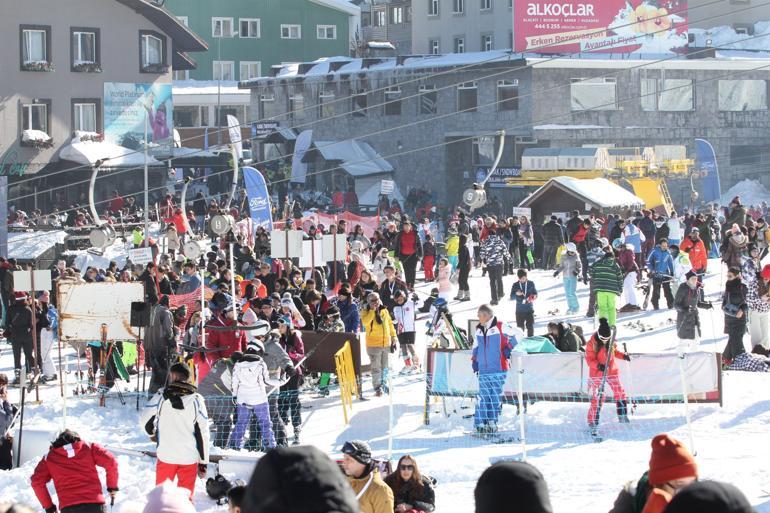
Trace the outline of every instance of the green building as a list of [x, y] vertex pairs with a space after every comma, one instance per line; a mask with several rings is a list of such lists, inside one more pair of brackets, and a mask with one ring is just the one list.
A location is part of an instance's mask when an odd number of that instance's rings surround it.
[[352, 41], [360, 22], [360, 8], [346, 0], [166, 0], [165, 7], [209, 43], [208, 53], [196, 55], [197, 70], [176, 72], [175, 80], [243, 80], [268, 75], [272, 66], [288, 62], [305, 62], [326, 56], [349, 55]]

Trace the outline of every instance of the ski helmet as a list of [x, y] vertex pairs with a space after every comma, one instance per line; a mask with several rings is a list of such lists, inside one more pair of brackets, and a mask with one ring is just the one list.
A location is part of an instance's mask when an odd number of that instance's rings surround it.
[[613, 249], [618, 250], [619, 250], [623, 247], [624, 243], [624, 242], [621, 238], [617, 238], [613, 240], [612, 245]]

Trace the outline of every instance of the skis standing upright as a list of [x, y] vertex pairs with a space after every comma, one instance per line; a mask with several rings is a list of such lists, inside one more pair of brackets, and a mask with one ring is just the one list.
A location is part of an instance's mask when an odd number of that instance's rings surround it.
[[598, 434], [598, 428], [601, 410], [602, 409], [608, 373], [615, 352], [616, 336], [617, 331], [616, 326], [611, 326], [611, 335], [607, 347], [607, 356], [604, 369], [597, 393], [597, 404], [596, 413], [593, 426], [590, 429], [590, 434], [597, 443], [603, 440]]

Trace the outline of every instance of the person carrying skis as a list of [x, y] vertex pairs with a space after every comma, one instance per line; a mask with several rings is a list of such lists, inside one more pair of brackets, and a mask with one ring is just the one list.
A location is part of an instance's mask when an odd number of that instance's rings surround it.
[[711, 309], [712, 305], [707, 302], [701, 301], [699, 289], [703, 286], [699, 283], [698, 275], [695, 270], [691, 270], [686, 275], [686, 282], [680, 285], [674, 299], [674, 306], [677, 311], [677, 335], [679, 339], [679, 352], [683, 353], [688, 347], [691, 352], [697, 349], [699, 339], [701, 334], [698, 308]]
[[591, 267], [590, 271], [592, 284], [591, 288], [596, 296], [596, 304], [600, 318], [605, 318], [609, 322], [610, 326], [614, 326], [616, 322], [616, 299], [621, 294], [623, 287], [623, 275], [621, 270], [617, 263], [612, 249], [606, 239], [601, 239], [604, 256]]
[[576, 292], [578, 278], [582, 270], [582, 265], [577, 253], [577, 248], [574, 242], [568, 242], [565, 247], [566, 249], [552, 276], [556, 277], [559, 273], [563, 273], [563, 284], [568, 306], [567, 315], [573, 315], [578, 313], [579, 309], [579, 304]]
[[181, 363], [175, 363], [169, 370], [169, 384], [153, 396], [145, 407], [140, 417], [140, 421], [146, 432], [157, 444], [156, 485], [168, 480], [173, 481], [176, 477], [179, 486], [188, 489], [192, 500], [197, 476], [204, 479], [207, 471], [210, 441], [208, 415], [204, 399], [197, 391], [197, 387], [189, 382], [190, 376], [189, 367]]
[[474, 420], [475, 429], [480, 434], [497, 432], [497, 422], [501, 409], [501, 394], [509, 366], [509, 360], [513, 347], [507, 336], [503, 333], [502, 323], [497, 320], [492, 309], [489, 305], [482, 305], [478, 308], [477, 315], [479, 323], [476, 329], [475, 340], [472, 351], [472, 370], [477, 374], [479, 381], [479, 393]]
[[601, 407], [599, 403], [599, 394], [602, 382], [612, 390], [612, 394], [616, 402], [616, 409], [618, 417], [620, 423], [628, 423], [626, 395], [619, 378], [619, 371], [616, 361], [617, 357], [630, 362], [630, 356], [617, 349], [617, 345], [612, 333], [612, 329], [607, 319], [602, 317], [599, 321], [599, 328], [585, 346], [585, 356], [589, 371], [588, 389], [592, 392], [590, 406], [587, 418], [592, 434], [596, 432], [598, 426]]
[[674, 266], [673, 259], [668, 249], [668, 242], [665, 238], [660, 240], [658, 244], [650, 253], [646, 263], [648, 272], [652, 279], [652, 303], [654, 311], [659, 309], [660, 290], [663, 289], [668, 309], [671, 309], [673, 305], [673, 295], [671, 289], [671, 283], [674, 273]]
[[38, 463], [31, 477], [31, 485], [45, 513], [56, 513], [57, 509], [48, 490], [47, 483], [53, 481], [59, 503], [57, 508], [63, 513], [103, 513], [105, 501], [97, 467], [103, 468], [106, 472], [106, 481], [108, 493], [113, 501], [118, 489], [119, 474], [117, 460], [109, 451], [99, 445], [82, 441], [76, 432], [66, 429], [51, 443], [49, 452]]

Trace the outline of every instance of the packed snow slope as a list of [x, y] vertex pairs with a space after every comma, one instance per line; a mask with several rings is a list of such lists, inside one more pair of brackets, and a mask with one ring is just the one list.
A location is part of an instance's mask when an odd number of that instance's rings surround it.
[[[651, 437], [665, 431], [690, 444], [682, 404], [638, 405], [629, 425], [618, 425], [612, 403], [605, 405], [601, 428], [606, 440], [597, 444], [586, 434], [586, 403], [534, 403], [527, 411], [527, 460], [539, 468], [547, 479], [555, 512], [607, 512], [624, 482], [638, 478], [648, 465]], [[437, 512], [472, 512], [475, 481], [487, 465], [502, 459], [521, 459], [523, 446], [517, 441], [498, 445], [466, 435], [471, 426], [472, 398], [430, 402], [430, 426], [422, 424], [425, 384], [421, 375], [395, 376], [392, 396], [394, 417], [393, 459], [409, 452], [416, 458], [422, 471], [437, 478]], [[767, 426], [770, 421], [769, 374], [724, 372], [724, 405], [691, 405], [694, 441], [701, 477], [729, 481], [740, 487], [760, 512], [770, 513], [770, 498], [763, 490], [770, 489], [770, 472], [765, 455]], [[371, 441], [376, 457], [388, 456], [389, 397], [373, 398], [369, 378], [364, 378], [364, 390], [372, 400], [354, 403], [350, 425], [344, 425], [338, 395], [318, 399], [311, 391], [305, 395], [303, 442], [317, 446], [334, 457], [345, 440], [357, 438]], [[75, 398], [69, 395], [66, 426], [79, 432], [84, 439], [121, 449], [154, 449], [138, 425], [135, 397], [128, 397], [127, 407], [109, 396], [106, 408], [99, 408], [97, 397]], [[675, 318], [675, 311], [663, 310], [619, 317], [619, 341], [627, 343], [630, 353], [674, 351], [676, 346], [675, 328], [667, 320]], [[129, 500], [140, 500], [154, 485], [154, 459], [136, 454], [119, 454], [121, 489], [115, 511]], [[548, 321], [561, 318], [567, 308], [560, 280], [553, 278], [550, 272], [534, 271], [530, 276], [541, 292], [536, 302], [536, 333], [543, 333]], [[42, 404], [29, 403], [25, 419], [26, 428], [55, 431], [61, 427], [63, 410], [58, 385], [41, 387]], [[36, 460], [12, 471], [0, 473], [0, 499], [24, 502], [39, 507], [28, 482]], [[489, 300], [487, 279], [474, 269], [471, 280], [471, 302], [450, 304], [460, 327], [474, 315], [478, 305]], [[700, 312], [703, 331], [701, 349], [722, 352], [725, 340], [722, 315], [719, 308]], [[718, 261], [711, 261], [706, 284], [707, 298], [717, 302], [724, 277]], [[195, 497], [196, 508], [202, 512], [226, 511], [206, 496], [203, 481], [199, 481]], [[518, 422], [514, 406], [505, 405], [501, 429], [517, 430]], [[4, 344], [0, 346], [0, 372], [12, 372], [11, 348]], [[502, 321], [514, 319], [513, 304], [504, 299], [495, 310]], [[583, 326], [590, 334], [594, 322], [579, 315], [567, 319]], [[626, 325], [639, 319], [655, 328], [645, 333]], [[579, 290], [582, 312], [586, 309], [588, 288], [581, 285]], [[66, 365], [73, 372], [77, 364], [74, 354], [66, 350]], [[249, 464], [229, 476], [247, 479]], [[403, 365], [393, 357], [391, 365], [397, 372]], [[430, 291], [430, 284], [417, 287], [421, 295]], [[515, 278], [507, 276], [504, 284], [509, 288]], [[18, 401], [18, 390], [12, 390], [11, 400]]]

